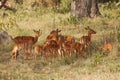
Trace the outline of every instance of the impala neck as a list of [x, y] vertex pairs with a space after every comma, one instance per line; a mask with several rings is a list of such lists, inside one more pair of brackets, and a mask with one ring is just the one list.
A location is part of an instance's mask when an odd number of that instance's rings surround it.
[[35, 36], [34, 39], [34, 43], [37, 42], [38, 38], [38, 36]]
[[88, 32], [88, 36], [91, 41], [91, 34], [92, 33]]

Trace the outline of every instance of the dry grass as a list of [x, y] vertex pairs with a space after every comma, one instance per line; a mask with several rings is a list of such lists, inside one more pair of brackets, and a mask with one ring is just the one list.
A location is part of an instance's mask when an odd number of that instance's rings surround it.
[[[100, 7], [100, 12], [104, 15], [100, 18], [88, 19], [90, 18], [85, 18], [79, 21], [73, 17], [70, 16], [70, 13], [61, 14], [59, 13], [55, 13], [50, 9], [39, 9], [35, 11], [30, 8], [29, 10], [29, 6], [26, 10], [27, 5], [26, 4], [28, 3], [26, 3], [22, 5], [26, 7], [24, 8], [13, 5], [19, 10], [15, 13], [8, 11], [5, 12], [10, 16], [3, 18], [1, 17], [0, 23], [0, 28], [4, 29], [6, 31], [11, 35], [14, 37], [20, 35], [29, 35], [34, 36], [32, 29], [40, 29], [42, 30], [42, 34], [39, 38], [38, 42], [35, 45], [43, 43], [46, 37], [52, 29], [58, 28], [62, 30], [61, 34], [66, 35], [70, 35], [75, 36], [77, 42], [82, 35], [86, 35], [86, 31], [83, 29], [87, 26], [89, 26], [95, 30], [98, 33], [92, 36], [91, 53], [94, 54], [90, 57], [77, 59], [74, 56], [69, 59], [65, 58], [61, 60], [54, 59], [50, 60], [44, 60], [43, 58], [39, 57], [38, 57], [37, 61], [36, 61], [31, 58], [27, 59], [29, 60], [24, 60], [23, 58], [23, 54], [21, 53], [16, 61], [10, 58], [10, 52], [13, 45], [13, 43], [11, 42], [6, 43], [2, 45], [0, 45], [0, 80], [119, 80], [120, 78], [120, 43], [120, 13], [120, 8], [116, 8], [116, 7], [111, 9], [104, 7]], [[109, 42], [113, 44], [113, 48], [112, 52], [110, 52], [108, 56], [104, 56], [99, 53], [101, 53], [100, 48], [104, 43], [107, 38], [107, 42]], [[0, 11], [1, 16], [3, 11]], [[5, 27], [1, 27], [2, 26], [6, 26], [6, 29]], [[32, 3], [30, 1], [28, 4]], [[1, 25], [2, 22], [3, 25]]]

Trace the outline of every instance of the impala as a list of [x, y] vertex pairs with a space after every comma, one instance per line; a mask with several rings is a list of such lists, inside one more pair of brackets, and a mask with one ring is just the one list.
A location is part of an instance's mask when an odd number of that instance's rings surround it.
[[27, 57], [27, 52], [26, 54], [27, 47], [30, 51], [30, 55], [32, 56], [32, 47], [37, 41], [40, 34], [40, 30], [36, 31], [38, 30], [33, 30], [35, 34], [35, 37], [31, 36], [18, 36], [14, 38], [15, 44], [23, 44], [25, 46], [23, 47], [22, 47], [24, 54], [24, 59], [28, 58]]
[[65, 55], [66, 53], [68, 57], [71, 57], [71, 53], [72, 49], [71, 46], [71, 42], [69, 41], [65, 41], [62, 45], [63, 51], [64, 49]]
[[66, 53], [68, 57], [71, 57], [72, 54], [71, 53], [75, 51], [76, 51], [76, 57], [80, 57], [82, 53], [82, 47], [80, 43], [78, 42], [65, 41], [63, 44], [63, 49], [65, 53]]
[[90, 57], [90, 50], [91, 37], [92, 34], [96, 34], [96, 33], [93, 29], [89, 28], [89, 26], [85, 28], [87, 30], [88, 34], [89, 35], [83, 36], [80, 38], [80, 44], [81, 42], [83, 49], [84, 47], [84, 53], [86, 56], [86, 52], [88, 52], [89, 54]]
[[105, 55], [105, 53], [108, 49], [111, 53], [112, 49], [112, 44], [110, 43], [106, 43], [108, 44], [105, 44], [101, 47], [103, 55], [104, 53]]
[[82, 46], [79, 42], [75, 42], [71, 44], [71, 47], [74, 52], [75, 49], [76, 53], [76, 57], [81, 57], [82, 53]]
[[44, 44], [44, 54], [47, 56], [45, 57], [50, 57], [53, 56], [51, 57], [57, 56], [59, 59], [61, 54], [59, 50], [60, 48], [56, 41], [54, 40], [50, 40], [48, 41]]
[[34, 58], [36, 61], [38, 54], [39, 56], [39, 52], [40, 53], [42, 57], [44, 53], [42, 52], [44, 52], [43, 45], [37, 45], [36, 47], [35, 45], [34, 52]]
[[46, 41], [52, 40], [56, 40], [57, 41], [59, 36], [59, 32], [61, 32], [61, 30], [57, 29], [56, 30], [52, 30], [48, 36], [47, 35]]
[[65, 36], [65, 41], [69, 41], [73, 43], [74, 41], [75, 43], [75, 38], [72, 36]]

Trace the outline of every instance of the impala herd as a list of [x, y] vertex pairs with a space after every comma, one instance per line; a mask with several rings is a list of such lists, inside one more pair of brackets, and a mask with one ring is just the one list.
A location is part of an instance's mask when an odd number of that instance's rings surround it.
[[[68, 57], [72, 57], [70, 56], [75, 55], [77, 57], [81, 57], [82, 55], [82, 51], [84, 51], [84, 56], [87, 56], [87, 52], [89, 56], [90, 54], [90, 50], [91, 36], [92, 34], [96, 34], [96, 32], [92, 29], [88, 27], [87, 28], [86, 26], [85, 31], [86, 29], [88, 34], [85, 36], [80, 37], [80, 40], [79, 41], [75, 41], [75, 38], [72, 36], [68, 36], [62, 35], [60, 34], [61, 30], [58, 29], [52, 30], [46, 38], [44, 43], [40, 45], [35, 46], [33, 51], [33, 45], [37, 42], [40, 35], [41, 35], [41, 31], [40, 30], [36, 31], [38, 30], [33, 30], [35, 34], [35, 36], [34, 37], [30, 36], [18, 36], [14, 38], [14, 41], [15, 43], [12, 49], [11, 53], [11, 57], [17, 59], [18, 54], [19, 56], [19, 52], [21, 49], [24, 55], [24, 59], [27, 59], [28, 57], [28, 55], [33, 56], [34, 56], [34, 59], [37, 59], [38, 55], [41, 55], [41, 57], [50, 58], [58, 57], [56, 58], [61, 59], [61, 58], [66, 56]], [[110, 44], [106, 44], [102, 46], [102, 49], [101, 47], [103, 53], [107, 50], [112, 50], [112, 44], [108, 43]]]

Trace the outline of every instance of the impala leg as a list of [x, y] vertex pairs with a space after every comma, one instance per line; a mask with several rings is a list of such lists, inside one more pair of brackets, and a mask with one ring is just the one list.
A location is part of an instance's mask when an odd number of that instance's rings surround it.
[[89, 56], [91, 56], [90, 49], [90, 47], [88, 47], [88, 52]]
[[76, 48], [76, 57], [80, 57], [80, 49], [79, 48], [80, 47]]
[[82, 48], [80, 48], [80, 52], [79, 53], [81, 57], [82, 55]]
[[30, 45], [30, 55], [32, 58], [32, 45]]
[[85, 44], [84, 51], [84, 56], [86, 56], [87, 46]]
[[61, 49], [61, 54], [62, 52], [61, 57], [65, 57], [65, 53], [64, 49]]
[[61, 50], [59, 48], [57, 54], [58, 54], [58, 58], [61, 59], [62, 55]]
[[36, 60], [38, 53], [39, 52], [35, 52], [34, 55], [34, 59]]
[[66, 52], [68, 53], [68, 57], [71, 57], [71, 52], [70, 51]]
[[23, 45], [23, 47], [24, 59], [27, 59], [27, 55], [26, 51], [27, 45], [25, 42]]

